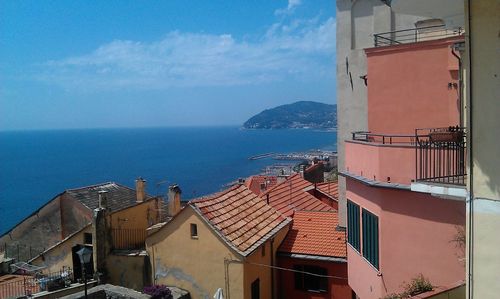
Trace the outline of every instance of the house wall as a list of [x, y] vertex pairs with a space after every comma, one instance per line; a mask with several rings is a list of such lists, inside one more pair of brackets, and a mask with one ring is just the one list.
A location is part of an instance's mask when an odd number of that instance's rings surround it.
[[373, 133], [396, 134], [414, 134], [416, 128], [429, 128], [454, 126], [459, 125], [460, 106], [458, 82], [458, 60], [452, 55], [450, 46], [455, 42], [462, 41], [464, 37], [454, 37], [445, 39], [391, 46], [366, 49], [368, 72], [368, 130]]
[[370, 142], [365, 142], [349, 141], [344, 143], [346, 147], [345, 162], [346, 171], [352, 174], [362, 176], [368, 179], [383, 182], [399, 183], [409, 185], [416, 175], [415, 170], [416, 165], [415, 160], [415, 147], [408, 145], [387, 145]]
[[[268, 241], [258, 248], [250, 255], [245, 259], [244, 270], [244, 298], [251, 298], [251, 285], [256, 279], [260, 279], [260, 298], [272, 298], [273, 287], [272, 284], [274, 283], [274, 289], [277, 290], [278, 282], [278, 274], [269, 267], [263, 266], [262, 265], [272, 266], [272, 262], [271, 257], [274, 256], [274, 264], [277, 265], [276, 256], [277, 249], [284, 239], [288, 231], [288, 226], [276, 234], [272, 245], [273, 249], [271, 254], [271, 240]], [[262, 257], [262, 246], [265, 246], [265, 255]], [[274, 281], [273, 283], [271, 278], [274, 271]]]
[[87, 227], [62, 241], [62, 242], [44, 252], [43, 254], [37, 257], [31, 261], [31, 264], [38, 266], [44, 266], [43, 272], [47, 273], [59, 271], [64, 267], [71, 267], [73, 270], [72, 248], [79, 244], [84, 244], [84, 233], [92, 233], [92, 228], [90, 224]]
[[[26, 260], [30, 258], [29, 248], [32, 247], [32, 255], [34, 256], [38, 253], [60, 241], [62, 237], [60, 206], [61, 197], [57, 196], [32, 215], [26, 218], [9, 231], [0, 237], [0, 245], [7, 244], [8, 254], [13, 255], [17, 258], [17, 247], [19, 244], [20, 260]], [[11, 251], [15, 248], [15, 252]]]
[[500, 292], [500, 249], [500, 185], [500, 160], [497, 155], [500, 151], [500, 144], [498, 140], [500, 124], [499, 112], [500, 108], [500, 72], [500, 40], [499, 36], [500, 20], [499, 16], [500, 6], [500, 0], [475, 0], [470, 2], [470, 8], [465, 19], [470, 21], [470, 26], [466, 21], [466, 51], [471, 54], [471, 61], [468, 61], [468, 54], [465, 60], [466, 74], [466, 84], [467, 108], [472, 110], [472, 119], [468, 120], [468, 128], [472, 133], [472, 139], [469, 135], [468, 144], [472, 144], [470, 162], [473, 168], [468, 170], [471, 181], [468, 188], [473, 197], [468, 209], [472, 216], [472, 221], [468, 223], [467, 243], [473, 248], [468, 261], [468, 271], [472, 276], [472, 283], [468, 285], [474, 298], [496, 298]]
[[[339, 170], [345, 170], [345, 154], [344, 141], [349, 139], [352, 131], [368, 131], [368, 116], [367, 87], [359, 77], [367, 74], [366, 56], [363, 48], [373, 47], [373, 34], [398, 29], [414, 28], [414, 23], [422, 18], [392, 12], [390, 7], [378, 0], [336, 0], [336, 19], [337, 23], [336, 32], [336, 84], [337, 116], [338, 120], [337, 143]], [[339, 176], [339, 225], [345, 227], [346, 223], [345, 177]]]
[[77, 200], [68, 194], [65, 193], [61, 195], [60, 208], [60, 212], [62, 232], [62, 238], [65, 238], [70, 235], [79, 230], [87, 225], [92, 222], [92, 211], [90, 210]]
[[299, 259], [280, 256], [278, 259], [278, 266], [289, 269], [293, 269], [294, 265], [309, 265], [322, 267], [327, 269], [328, 276], [336, 276], [341, 278], [328, 278], [328, 292], [324, 293], [309, 292], [295, 289], [294, 286], [294, 272], [288, 271], [279, 271], [279, 287], [280, 293], [278, 298], [310, 299], [352, 299], [351, 289], [347, 282], [347, 263], [340, 263]]
[[395, 189], [370, 187], [352, 179], [347, 179], [347, 198], [379, 217], [379, 272], [374, 268], [356, 251], [348, 245], [348, 259], [349, 263], [348, 272], [350, 285], [360, 298], [377, 298], [389, 293], [401, 292], [404, 284], [421, 273], [435, 286], [446, 286], [465, 279], [465, 245], [463, 241], [465, 222], [465, 202], [438, 198], [427, 194]]
[[144, 254], [124, 254], [120, 255], [111, 253], [107, 258], [107, 265], [109, 270], [108, 275], [109, 280], [108, 283], [140, 291], [144, 290], [145, 284], [150, 279], [145, 275], [147, 274], [145, 263], [149, 261]]
[[161, 199], [153, 199], [133, 206], [126, 209], [120, 210], [115, 212], [110, 215], [111, 228], [116, 229], [145, 229], [152, 225], [156, 224], [160, 221], [159, 200]]
[[[174, 285], [190, 292], [193, 298], [211, 298], [218, 288], [223, 288], [225, 297], [228, 297], [228, 291], [231, 298], [244, 298], [244, 268], [241, 258], [224, 244], [222, 240], [212, 231], [206, 223], [190, 206], [186, 206], [180, 213], [173, 218], [171, 222], [155, 233], [148, 237], [146, 241], [147, 251], [152, 264], [153, 276], [153, 281], [157, 284]], [[198, 238], [192, 239], [190, 233], [190, 223], [197, 224]], [[231, 261], [227, 266], [225, 261]]]

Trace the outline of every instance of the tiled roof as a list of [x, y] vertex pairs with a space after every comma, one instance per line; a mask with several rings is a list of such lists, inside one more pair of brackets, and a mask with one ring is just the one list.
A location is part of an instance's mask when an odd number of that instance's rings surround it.
[[326, 182], [322, 183], [317, 183], [316, 186], [317, 190], [327, 195], [336, 199], [338, 199], [338, 182]]
[[280, 252], [295, 254], [302, 254], [320, 256], [346, 258], [346, 246], [345, 231], [340, 231], [336, 230], [338, 223], [338, 212], [310, 211], [297, 211], [294, 216], [292, 226], [283, 242], [279, 248]]
[[243, 185], [235, 185], [229, 189], [205, 198], [202, 198], [191, 201], [190, 204], [226, 242], [230, 246], [244, 256], [246, 256], [272, 236], [292, 220], [284, 217], [280, 213], [267, 204], [260, 198]]
[[276, 209], [286, 217], [291, 217], [295, 211], [300, 210], [334, 211], [334, 209], [306, 191], [314, 188], [313, 184], [303, 179], [299, 173], [291, 176], [285, 181], [277, 185], [273, 188], [262, 194], [261, 197], [266, 201], [269, 194], [269, 204]]
[[[277, 178], [276, 176], [254, 175], [245, 180], [245, 186], [246, 186], [254, 193], [258, 195], [259, 195], [264, 191], [269, 189], [273, 187], [277, 184]], [[263, 191], [261, 187], [263, 183], [265, 187]]]
[[[107, 196], [107, 206], [112, 212], [136, 205], [136, 190], [111, 182], [106, 183], [90, 186], [74, 189], [66, 190], [65, 192], [80, 202], [88, 208], [92, 210], [98, 207], [99, 203], [99, 191], [108, 191]], [[146, 195], [146, 200], [150, 199], [150, 196]]]

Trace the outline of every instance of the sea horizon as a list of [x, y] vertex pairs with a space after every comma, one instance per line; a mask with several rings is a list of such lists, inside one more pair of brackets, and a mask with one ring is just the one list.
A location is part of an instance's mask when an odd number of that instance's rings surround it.
[[268, 152], [285, 153], [320, 149], [327, 150], [336, 150], [336, 131], [310, 129], [283, 129], [267, 130], [245, 129], [240, 126], [183, 126], [178, 127], [55, 129], [8, 131], [0, 131], [0, 164], [4, 166], [0, 171], [0, 235], [58, 194], [68, 189], [93, 185], [111, 181], [133, 188], [135, 179], [141, 177], [147, 180], [147, 192], [152, 195], [165, 195], [168, 185], [178, 183], [183, 191], [183, 201], [220, 191], [227, 183], [259, 173], [266, 166], [281, 163], [270, 158], [252, 161], [247, 157]]

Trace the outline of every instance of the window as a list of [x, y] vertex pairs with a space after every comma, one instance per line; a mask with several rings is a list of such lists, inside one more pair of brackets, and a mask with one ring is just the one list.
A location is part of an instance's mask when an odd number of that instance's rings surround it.
[[92, 234], [93, 233], [84, 233], [84, 244], [91, 244], [93, 243]]
[[379, 269], [379, 251], [378, 228], [378, 217], [363, 208], [362, 212], [363, 244], [363, 255], [375, 268]]
[[251, 299], [259, 299], [260, 297], [260, 279], [256, 279], [251, 285]]
[[[295, 286], [295, 289], [307, 291], [318, 292], [328, 292], [328, 277], [324, 277], [328, 275], [327, 269], [321, 267], [305, 265], [294, 265], [294, 270], [298, 271], [300, 272], [295, 272], [294, 282]], [[311, 273], [317, 275], [310, 275], [303, 272]], [[320, 275], [322, 276], [315, 276]]]
[[360, 207], [356, 204], [349, 200], [348, 200], [347, 204], [348, 222], [348, 228], [347, 226], [348, 234], [348, 243], [360, 253]]
[[192, 238], [198, 238], [197, 225], [195, 224], [190, 224], [191, 239]]

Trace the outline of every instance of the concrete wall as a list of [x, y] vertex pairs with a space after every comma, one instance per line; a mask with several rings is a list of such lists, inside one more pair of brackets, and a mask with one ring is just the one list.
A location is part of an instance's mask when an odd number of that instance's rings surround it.
[[465, 279], [465, 245], [463, 241], [463, 232], [465, 224], [465, 202], [441, 199], [422, 193], [394, 189], [370, 187], [352, 179], [348, 179], [348, 198], [379, 217], [379, 271], [371, 266], [361, 255], [348, 245], [348, 264], [349, 284], [360, 298], [379, 298], [388, 293], [402, 292], [402, 286], [421, 273], [435, 286], [446, 286]]
[[294, 272], [286, 271], [280, 271], [279, 276], [280, 286], [279, 284], [280, 295], [278, 298], [312, 299], [352, 299], [351, 289], [347, 282], [347, 263], [338, 263], [322, 261], [295, 259], [287, 257], [278, 257], [278, 265], [284, 268], [293, 269], [294, 265], [309, 265], [327, 268], [327, 275], [339, 277], [341, 278], [328, 278], [328, 292], [324, 293], [310, 292], [294, 289]]
[[[229, 293], [230, 298], [244, 298], [244, 269], [241, 258], [226, 246], [223, 242], [208, 226], [205, 221], [188, 205], [170, 222], [157, 232], [148, 237], [146, 245], [148, 254], [152, 263], [153, 281], [157, 284], [173, 285], [189, 291], [193, 298], [211, 298], [218, 288], [222, 288], [226, 299]], [[191, 238], [190, 231], [190, 224], [197, 224], [198, 238]], [[225, 260], [235, 261], [226, 266]]]
[[462, 37], [450, 38], [416, 43], [366, 49], [368, 68], [368, 130], [373, 133], [384, 134], [414, 134], [416, 128], [429, 128], [455, 126], [459, 125], [460, 107], [458, 80], [458, 60], [451, 54], [451, 45], [456, 42], [463, 41]]
[[[0, 238], [0, 245], [8, 244], [8, 253], [15, 249], [17, 251], [17, 247], [19, 244], [21, 259], [28, 260], [30, 255], [28, 251], [31, 245], [33, 254], [33, 256], [51, 246], [62, 240], [62, 233], [60, 211], [60, 203], [61, 199], [59, 195], [45, 205], [38, 211], [25, 219]], [[11, 253], [17, 256], [17, 252]]]
[[467, 125], [473, 136], [469, 139], [472, 169], [468, 170], [472, 178], [468, 188], [474, 199], [468, 210], [473, 213], [473, 218], [468, 227], [471, 233], [467, 240], [472, 246], [472, 257], [469, 261], [469, 270], [472, 274], [472, 284], [467, 287], [472, 288], [473, 298], [494, 298], [500, 294], [500, 249], [500, 189], [500, 160], [497, 155], [500, 151], [500, 143], [498, 139], [500, 128], [500, 93], [499, 89], [500, 83], [500, 38], [499, 34], [500, 26], [500, 0], [475, 0], [470, 2], [470, 10], [465, 18], [471, 20], [470, 26], [466, 23], [466, 49], [471, 55], [471, 61], [468, 61], [468, 54], [465, 60], [467, 92], [466, 92], [468, 108], [472, 110], [472, 117]]
[[[367, 88], [364, 83], [359, 77], [367, 74], [366, 58], [364, 48], [373, 47], [373, 33], [385, 32], [397, 29], [413, 28], [415, 22], [421, 18], [393, 13], [390, 8], [378, 0], [336, 0], [336, 10], [337, 30], [336, 34], [337, 76], [337, 108], [338, 120], [337, 145], [339, 164], [339, 170], [345, 170], [345, 155], [344, 140], [349, 139], [352, 131], [366, 131], [368, 127], [368, 117]], [[346, 227], [345, 177], [339, 177], [339, 206], [340, 226]]]
[[59, 244], [49, 249], [41, 255], [30, 262], [34, 265], [47, 267], [42, 271], [45, 273], [61, 271], [63, 267], [69, 267], [73, 269], [72, 248], [79, 244], [84, 244], [84, 233], [92, 233], [91, 225], [88, 225], [86, 228], [77, 233], [67, 238]]

